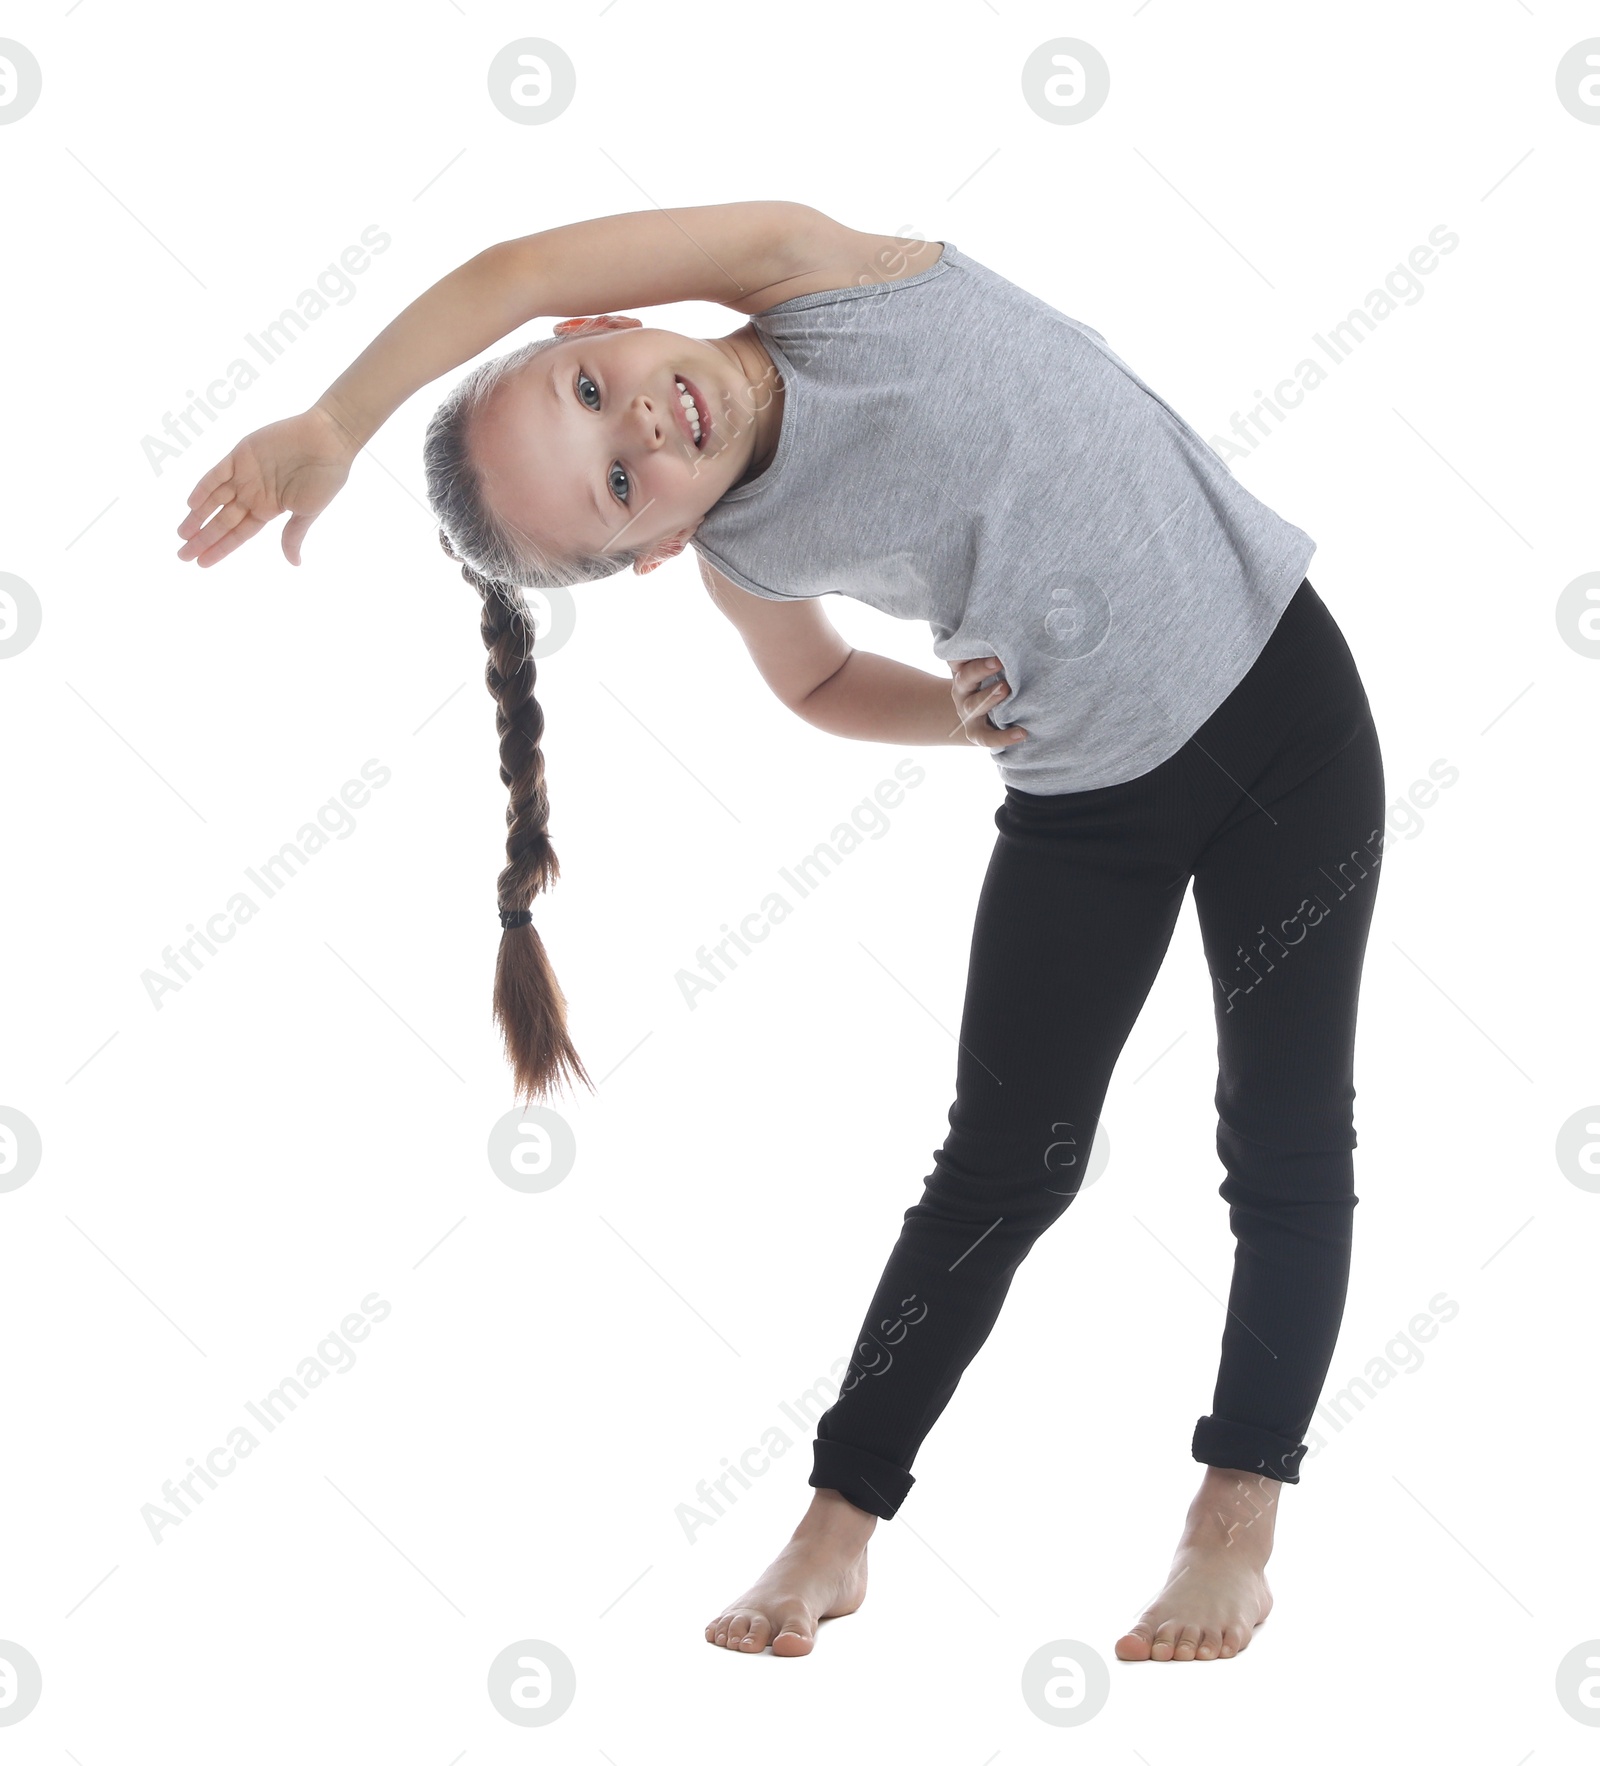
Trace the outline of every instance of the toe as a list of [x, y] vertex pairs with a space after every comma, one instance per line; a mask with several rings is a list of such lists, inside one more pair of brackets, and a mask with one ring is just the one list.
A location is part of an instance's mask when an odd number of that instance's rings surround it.
[[1203, 1630], [1195, 1652], [1195, 1660], [1208, 1660], [1217, 1658], [1220, 1640], [1218, 1633], [1212, 1630]]
[[1151, 1647], [1151, 1660], [1173, 1660], [1176, 1640], [1180, 1628], [1177, 1621], [1169, 1620], [1161, 1623], [1153, 1635]]
[[774, 1654], [780, 1656], [796, 1656], [810, 1653], [814, 1644], [814, 1625], [804, 1608], [797, 1605], [790, 1608], [782, 1609], [775, 1616], [777, 1627], [771, 1646]]
[[728, 1624], [726, 1642], [726, 1647], [737, 1650], [748, 1631], [750, 1623], [750, 1615], [742, 1613], [734, 1616]]
[[1151, 1626], [1142, 1620], [1136, 1624], [1116, 1642], [1115, 1651], [1119, 1659], [1130, 1661], [1143, 1661], [1151, 1659]]
[[1201, 1638], [1201, 1628], [1193, 1624], [1186, 1624], [1181, 1627], [1175, 1642], [1172, 1659], [1176, 1661], [1192, 1661]]
[[751, 1618], [748, 1630], [741, 1640], [739, 1646], [742, 1652], [754, 1654], [764, 1651], [770, 1639], [772, 1627], [764, 1615], [757, 1614]]

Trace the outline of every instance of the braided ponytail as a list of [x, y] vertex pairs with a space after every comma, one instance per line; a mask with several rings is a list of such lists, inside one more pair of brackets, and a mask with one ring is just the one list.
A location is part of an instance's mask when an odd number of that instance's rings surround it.
[[[483, 575], [462, 560], [461, 576], [479, 593], [482, 605], [480, 629], [487, 653], [484, 678], [497, 706], [501, 780], [508, 788], [506, 863], [496, 882], [502, 930], [494, 980], [493, 1009], [515, 1077], [515, 1094], [533, 1101], [571, 1078], [593, 1087], [566, 1029], [566, 1003], [533, 920], [529, 903], [559, 878], [559, 864], [548, 834], [549, 807], [540, 745], [545, 717], [534, 695], [533, 629], [515, 588]], [[443, 528], [438, 535], [443, 551], [460, 560]]]
[[639, 321], [607, 315], [563, 322], [551, 337], [533, 340], [497, 358], [480, 363], [452, 388], [429, 422], [422, 449], [429, 502], [440, 524], [439, 543], [480, 597], [486, 685], [496, 701], [501, 779], [509, 792], [505, 865], [496, 883], [502, 930], [494, 980], [493, 1009], [515, 1077], [515, 1094], [532, 1102], [571, 1077], [594, 1089], [566, 1031], [566, 1003], [531, 915], [531, 899], [556, 881], [560, 870], [548, 833], [548, 805], [541, 748], [545, 717], [534, 696], [533, 630], [517, 585], [559, 592], [633, 568], [645, 555], [640, 549], [567, 557], [549, 548], [522, 527], [495, 515], [485, 503], [482, 474], [468, 444], [476, 418], [516, 373], [575, 332], [638, 325]]

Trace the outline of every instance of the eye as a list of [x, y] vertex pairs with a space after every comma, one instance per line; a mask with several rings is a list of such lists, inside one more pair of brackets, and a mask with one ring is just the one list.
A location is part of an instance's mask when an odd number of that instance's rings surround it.
[[[619, 463], [613, 462], [607, 476], [608, 486], [612, 494], [619, 502], [626, 503], [631, 490], [631, 483], [628, 473]], [[582, 403], [591, 410], [598, 410], [599, 387], [592, 379], [579, 368], [575, 383], [577, 395]], [[596, 396], [595, 402], [591, 404], [584, 392], [585, 387], [592, 389]]]

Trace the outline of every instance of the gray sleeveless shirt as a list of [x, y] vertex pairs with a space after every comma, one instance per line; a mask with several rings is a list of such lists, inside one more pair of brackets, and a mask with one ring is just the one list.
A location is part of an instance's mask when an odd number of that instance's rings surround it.
[[897, 618], [927, 620], [942, 663], [997, 655], [1012, 691], [991, 713], [997, 726], [1022, 725], [1030, 736], [992, 754], [1003, 784], [1034, 794], [1068, 793], [1121, 783], [1147, 773], [1181, 748], [1246, 674], [1305, 575], [1316, 542], [1244, 489], [1212, 448], [1093, 331], [944, 242], [941, 259], [912, 277], [797, 296], [750, 318], [786, 383], [777, 451], [763, 472], [730, 488], [704, 516], [690, 544], [731, 581], [768, 600], [846, 594]]

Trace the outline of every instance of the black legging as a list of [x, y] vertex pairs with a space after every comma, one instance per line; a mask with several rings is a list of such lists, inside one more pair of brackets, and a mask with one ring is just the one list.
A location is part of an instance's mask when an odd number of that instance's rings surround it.
[[1359, 983], [1384, 842], [1384, 779], [1378, 737], [1353, 656], [1326, 606], [1306, 579], [1243, 680], [1186, 745], [1161, 765], [1128, 783], [1048, 797], [1007, 788], [973, 933], [949, 1134], [889, 1257], [836, 1402], [819, 1418], [810, 1486], [836, 1489], [865, 1511], [892, 1518], [912, 1486], [911, 1461], [993, 1326], [1018, 1265], [1078, 1192], [1114, 1066], [1160, 967], [1191, 878], [1213, 990], [1218, 1037], [1217, 1141], [1236, 1252], [1212, 1411], [1197, 1422], [1193, 1459], [1294, 1483], [1341, 1321], [1348, 1280], [1354, 1204], [1353, 1062]]

